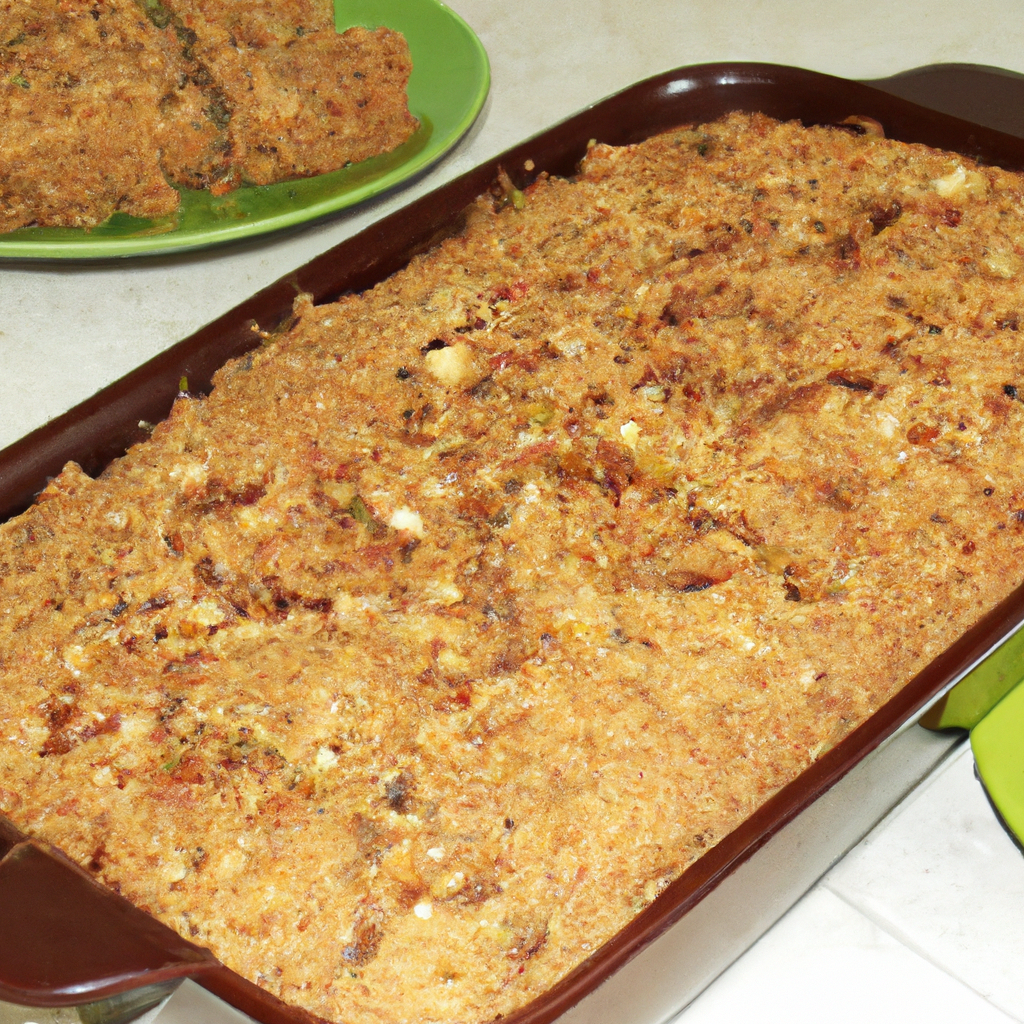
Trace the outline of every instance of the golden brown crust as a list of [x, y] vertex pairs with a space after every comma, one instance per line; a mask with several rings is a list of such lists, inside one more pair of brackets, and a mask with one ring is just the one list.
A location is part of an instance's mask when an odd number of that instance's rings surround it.
[[[141, 217], [159, 218], [177, 209], [178, 197], [160, 170], [159, 136], [166, 130], [160, 118], [160, 103], [174, 70], [174, 61], [140, 11], [102, 2], [36, 3], [7, 0], [0, 6], [0, 232], [28, 224], [86, 226], [100, 223], [117, 209]], [[194, 116], [201, 107], [196, 89], [175, 89], [174, 103]]]
[[390, 151], [406, 140], [418, 125], [406, 107], [405, 89], [411, 67], [405, 39], [390, 30], [354, 28], [340, 36], [333, 28], [333, 5], [309, 2], [246, 4], [168, 0], [167, 4], [127, 0], [62, 0], [61, 4], [4, 1], [0, 6], [0, 232], [30, 224], [81, 226], [98, 225], [116, 211], [153, 219], [174, 213], [180, 198], [170, 184], [225, 192], [243, 182], [261, 184], [319, 174]]
[[542, 993], [616, 931], [706, 850], [868, 715], [1022, 580], [1020, 275], [1022, 178], [924, 147], [736, 115], [623, 149], [593, 147], [576, 182], [540, 179], [519, 203], [479, 202], [466, 229], [368, 293], [316, 308], [300, 300], [293, 329], [220, 372], [210, 398], [179, 400], [169, 420], [95, 482], [69, 466], [28, 513], [0, 529], [0, 655], [6, 698], [0, 709], [0, 810], [271, 991], [331, 1021], [489, 1021]]
[[405, 88], [411, 69], [408, 48], [400, 34], [384, 29], [351, 28], [340, 36], [334, 29], [332, 2], [259, 3], [241, 6], [230, 0], [173, 0], [172, 7], [186, 37], [190, 56], [216, 83], [219, 101], [231, 115], [226, 129], [231, 148], [226, 159], [232, 173], [247, 183], [264, 184], [279, 180], [323, 173], [393, 149], [413, 132], [417, 123], [406, 107]]

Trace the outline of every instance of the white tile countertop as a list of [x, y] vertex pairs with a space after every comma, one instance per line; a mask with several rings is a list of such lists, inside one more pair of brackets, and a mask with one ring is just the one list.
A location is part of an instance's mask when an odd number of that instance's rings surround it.
[[[476, 125], [445, 160], [410, 186], [323, 223], [254, 242], [185, 255], [92, 264], [0, 262], [0, 448], [13, 442], [280, 277], [374, 221], [515, 143], [637, 80], [684, 64], [726, 60], [754, 60], [790, 64], [861, 80], [937, 62], [980, 63], [1024, 72], [1020, 7], [1009, 0], [932, 0], [815, 2], [811, 0], [520, 0], [453, 0], [452, 5], [478, 33], [492, 61], [492, 92]], [[680, 1015], [681, 1024], [755, 1020], [760, 1024], [838, 1022], [1024, 1022], [1024, 858], [997, 823], [973, 774], [970, 750], [964, 743], [806, 895], [791, 911]], [[173, 1024], [165, 1009], [147, 1014], [147, 1020]]]
[[934, 1024], [1024, 1022], [1024, 857], [996, 820], [976, 778], [969, 744], [955, 746], [948, 760], [899, 805], [760, 940], [678, 1016], [678, 1024], [716, 1024], [727, 1021], [756, 1020], [761, 1024], [809, 1024], [824, 1017], [834, 1024], [870, 1021], [880, 1024], [924, 1020]]

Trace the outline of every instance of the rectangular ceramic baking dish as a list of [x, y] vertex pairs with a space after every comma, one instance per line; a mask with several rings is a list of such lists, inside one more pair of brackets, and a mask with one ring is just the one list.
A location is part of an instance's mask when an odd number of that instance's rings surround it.
[[[662, 130], [740, 109], [813, 123], [836, 123], [854, 114], [875, 118], [892, 138], [947, 148], [1006, 168], [1024, 169], [1024, 140], [985, 126], [985, 91], [997, 96], [1022, 87], [1019, 79], [957, 66], [896, 77], [885, 88], [923, 100], [958, 79], [946, 105], [977, 118], [974, 123], [936, 112], [870, 86], [797, 69], [757, 64], [715, 64], [679, 69], [641, 83], [584, 111], [410, 204], [257, 294], [206, 327], [0, 454], [0, 517], [17, 515], [70, 458], [94, 474], [144, 436], [141, 424], [165, 417], [185, 376], [191, 392], [206, 390], [217, 367], [260, 343], [259, 332], [272, 332], [287, 323], [295, 294], [308, 291], [317, 303], [372, 286], [436, 240], [457, 229], [463, 208], [492, 185], [502, 167], [521, 188], [538, 172], [571, 176], [591, 139], [621, 146]], [[870, 719], [779, 793], [687, 871], [620, 933], [541, 998], [507, 1019], [508, 1024], [544, 1024], [564, 1014], [576, 1024], [621, 1021], [655, 1024], [677, 1011], [789, 907], [822, 873], [947, 753], [951, 742], [913, 723], [967, 671], [997, 648], [1024, 620], [1024, 590], [1019, 590], [925, 669]], [[28, 839], [0, 817], [0, 1000], [34, 1006], [66, 1006], [99, 1000], [127, 990], [187, 976], [265, 1024], [297, 1024], [311, 1019], [228, 971], [212, 957], [105, 889], [55, 851]], [[970, 86], [983, 106], [970, 109]], [[1023, 105], [1008, 105], [1011, 119]]]

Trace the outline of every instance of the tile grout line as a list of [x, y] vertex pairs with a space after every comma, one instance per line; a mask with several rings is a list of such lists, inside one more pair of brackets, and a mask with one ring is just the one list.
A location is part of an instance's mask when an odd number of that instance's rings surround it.
[[901, 945], [973, 993], [1007, 1017], [1008, 1021], [1024, 1024], [1024, 1020], [994, 1002], [965, 980], [952, 972], [940, 963], [924, 949], [910, 939], [884, 917], [858, 905], [850, 898], [830, 885], [826, 878], [818, 884], [850, 908], [873, 924]]

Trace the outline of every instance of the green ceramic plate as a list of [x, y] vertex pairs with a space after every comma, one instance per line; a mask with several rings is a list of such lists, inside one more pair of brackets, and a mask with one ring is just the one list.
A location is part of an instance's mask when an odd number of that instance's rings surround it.
[[408, 91], [410, 110], [422, 123], [418, 131], [396, 151], [335, 172], [301, 180], [243, 188], [217, 198], [204, 191], [183, 191], [180, 209], [171, 219], [149, 221], [118, 214], [93, 229], [51, 228], [24, 228], [0, 236], [0, 257], [57, 259], [100, 258], [181, 251], [247, 238], [310, 221], [360, 202], [401, 183], [429, 166], [451, 148], [471, 125], [486, 99], [490, 81], [489, 64], [484, 48], [467, 23], [437, 0], [335, 0], [336, 25], [340, 31], [357, 24], [372, 28], [383, 25], [402, 32], [409, 43], [413, 65]]
[[971, 732], [971, 744], [979, 774], [990, 797], [1008, 827], [1024, 844], [1024, 683], [1011, 690]]

